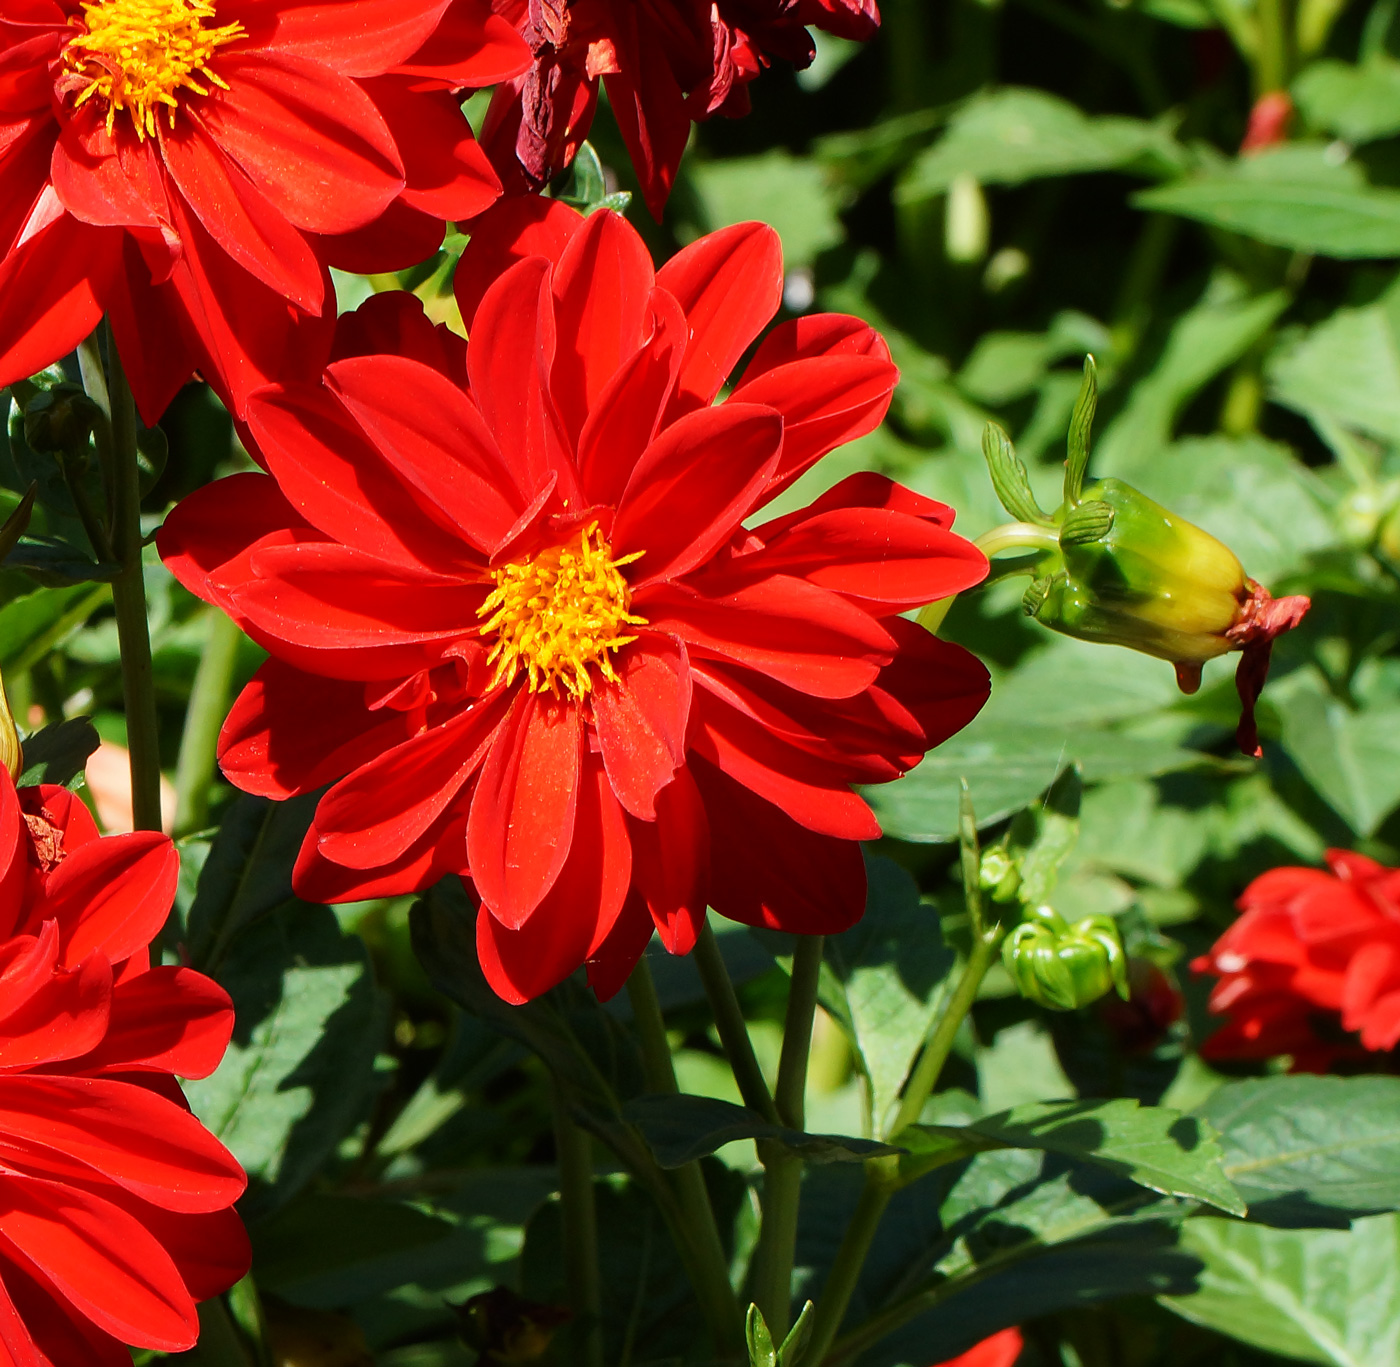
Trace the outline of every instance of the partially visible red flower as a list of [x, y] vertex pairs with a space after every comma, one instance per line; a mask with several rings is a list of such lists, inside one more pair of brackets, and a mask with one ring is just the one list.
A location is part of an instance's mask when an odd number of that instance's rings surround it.
[[[860, 320], [839, 315], [806, 316], [769, 332], [722, 404], [712, 401], [779, 305], [782, 249], [771, 228], [745, 223], [698, 240], [656, 272], [641, 239], [623, 218], [534, 199], [502, 211], [498, 236], [478, 229], [456, 275], [470, 345], [430, 328], [412, 298], [381, 296], [365, 317], [348, 319], [323, 384], [271, 386], [249, 402], [249, 431], [272, 475], [241, 474], [198, 490], [167, 519], [159, 544], [169, 567], [195, 593], [229, 611], [273, 655], [235, 704], [220, 739], [223, 771], [242, 789], [281, 798], [328, 784], [293, 875], [300, 895], [321, 902], [420, 890], [450, 872], [469, 877], [479, 897], [478, 948], [496, 991], [517, 1002], [541, 993], [587, 961], [600, 991], [616, 992], [656, 927], [673, 953], [691, 949], [707, 904], [738, 921], [818, 934], [851, 925], [865, 907], [861, 842], [879, 829], [853, 785], [891, 781], [974, 716], [988, 694], [981, 663], [898, 614], [980, 581], [986, 558], [950, 529], [953, 511], [874, 474], [849, 477], [807, 508], [764, 520], [759, 511], [830, 450], [879, 424], [898, 376], [882, 339]], [[366, 344], [400, 354], [357, 355]]]
[[175, 1352], [193, 1347], [199, 1330], [194, 1303], [224, 1291], [247, 1271], [248, 1239], [232, 1207], [246, 1183], [237, 1162], [189, 1112], [175, 1078], [208, 1076], [225, 1052], [233, 1024], [232, 1004], [222, 988], [189, 968], [149, 966], [147, 947], [170, 913], [179, 861], [170, 839], [153, 832], [101, 838], [85, 806], [66, 789], [48, 786], [17, 789], [0, 768], [0, 1217], [0, 1357], [25, 1367], [117, 1367], [130, 1361], [125, 1345]]
[[1128, 1054], [1145, 1054], [1156, 1048], [1183, 1014], [1184, 1000], [1180, 990], [1158, 965], [1144, 958], [1130, 958], [1127, 969], [1130, 995], [1126, 1001], [1114, 994], [1107, 994], [1095, 1004], [1095, 1012], [1112, 1033], [1119, 1046]]
[[[1221, 977], [1210, 995], [1211, 1011], [1226, 1018], [1227, 1025], [1205, 1042], [1201, 1054], [1208, 1059], [1263, 1059], [1291, 1054], [1296, 1071], [1322, 1071], [1341, 1058], [1394, 1048], [1400, 1041], [1400, 873], [1352, 851], [1328, 851], [1329, 871], [1297, 867], [1274, 868], [1253, 881], [1238, 901], [1243, 914], [1207, 954], [1194, 961], [1192, 968]], [[1359, 1043], [1342, 1033], [1359, 1034]]]
[[1008, 1328], [984, 1340], [959, 1356], [938, 1364], [932, 1367], [1013, 1367], [1022, 1352], [1024, 1341], [1019, 1329]]
[[416, 263], [441, 244], [444, 221], [479, 214], [500, 192], [499, 181], [472, 136], [455, 92], [507, 78], [526, 66], [529, 50], [485, 0], [95, 0], [0, 0], [0, 385], [35, 372], [70, 351], [108, 314], [143, 417], [152, 423], [196, 367], [237, 412], [248, 390], [289, 373], [315, 374], [323, 361], [335, 309], [326, 266], [382, 271]]
[[514, 22], [535, 56], [531, 68], [496, 90], [482, 138], [509, 191], [537, 189], [570, 163], [590, 129], [601, 79], [652, 213], [660, 218], [693, 122], [717, 115], [736, 118], [749, 112], [748, 85], [775, 56], [804, 69], [815, 56], [809, 26], [859, 41], [872, 37], [880, 22], [876, 0], [497, 0], [497, 9]]

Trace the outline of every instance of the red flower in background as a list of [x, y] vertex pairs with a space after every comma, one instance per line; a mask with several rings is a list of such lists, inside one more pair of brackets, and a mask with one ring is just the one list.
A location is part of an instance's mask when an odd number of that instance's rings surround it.
[[735, 118], [749, 112], [748, 84], [776, 56], [805, 69], [816, 53], [808, 26], [853, 39], [868, 40], [880, 25], [876, 0], [498, 0], [498, 9], [514, 22], [535, 56], [531, 68], [496, 90], [482, 137], [508, 189], [535, 190], [568, 165], [591, 128], [601, 78], [651, 211], [659, 220], [693, 123], [717, 114]]
[[1012, 1367], [1020, 1356], [1024, 1345], [1023, 1338], [1018, 1328], [1008, 1328], [988, 1338], [957, 1357], [938, 1364], [932, 1367]]
[[[1339, 1059], [1394, 1048], [1400, 1041], [1400, 873], [1353, 852], [1333, 850], [1326, 855], [1330, 871], [1297, 867], [1274, 868], [1253, 881], [1239, 900], [1242, 916], [1192, 968], [1221, 976], [1210, 997], [1210, 1010], [1227, 1018], [1227, 1025], [1205, 1042], [1201, 1052], [1208, 1059], [1262, 1059], [1291, 1054], [1295, 1071], [1323, 1071]], [[1359, 1043], [1342, 1032], [1359, 1033]]]
[[897, 376], [881, 338], [857, 319], [831, 314], [786, 322], [767, 335], [724, 404], [711, 401], [779, 305], [782, 250], [772, 229], [748, 223], [700, 239], [656, 272], [638, 235], [616, 214], [582, 217], [556, 201], [524, 200], [473, 238], [456, 276], [471, 345], [429, 327], [410, 296], [384, 297], [346, 325], [323, 385], [276, 385], [250, 400], [247, 423], [272, 475], [239, 474], [196, 492], [170, 515], [159, 542], [170, 569], [194, 592], [226, 609], [273, 654], [235, 705], [220, 739], [223, 770], [240, 788], [280, 799], [328, 784], [293, 877], [300, 896], [323, 902], [418, 890], [449, 872], [469, 876], [481, 901], [477, 938], [485, 971], [503, 998], [528, 1000], [588, 962], [595, 987], [615, 992], [656, 928], [672, 952], [689, 951], [707, 904], [738, 921], [815, 934], [844, 928], [864, 911], [864, 867], [858, 842], [880, 831], [852, 784], [893, 780], [977, 713], [989, 690], [983, 666], [897, 614], [980, 581], [986, 559], [950, 529], [952, 511], [873, 474], [851, 477], [807, 508], [746, 528], [746, 521], [831, 449], [879, 425]]
[[183, 967], [149, 967], [147, 947], [170, 913], [179, 862], [171, 840], [154, 832], [101, 838], [84, 805], [63, 787], [20, 788], [0, 769], [0, 1191], [0, 1345], [4, 1361], [32, 1367], [117, 1367], [130, 1361], [125, 1345], [175, 1352], [192, 1347], [199, 1331], [194, 1302], [223, 1292], [247, 1271], [250, 1248], [233, 1206], [246, 1182], [235, 1160], [189, 1113], [174, 1076], [204, 1077], [217, 1067], [229, 1040], [234, 1016], [227, 993], [207, 978]]
[[336, 313], [325, 266], [382, 270], [415, 264], [441, 244], [444, 220], [470, 217], [491, 204], [501, 187], [459, 108], [458, 89], [491, 84], [524, 68], [530, 53], [509, 25], [490, 13], [488, 0], [217, 0], [0, 0], [0, 385], [33, 373], [72, 350], [108, 313], [143, 417], [153, 423], [196, 366], [235, 410], [249, 389], [290, 373], [317, 374], [327, 352], [315, 320]]

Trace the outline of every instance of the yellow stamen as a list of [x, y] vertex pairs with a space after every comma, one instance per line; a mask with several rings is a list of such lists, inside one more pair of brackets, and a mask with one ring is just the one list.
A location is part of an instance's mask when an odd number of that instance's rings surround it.
[[505, 564], [488, 572], [495, 587], [477, 612], [486, 619], [481, 635], [497, 634], [487, 661], [497, 666], [492, 685], [512, 682], [523, 667], [531, 692], [547, 690], [559, 697], [560, 688], [577, 701], [593, 689], [589, 667], [594, 665], [605, 679], [617, 681], [610, 655], [637, 637], [623, 632], [628, 625], [643, 625], [647, 619], [630, 614], [631, 590], [619, 568], [641, 557], [639, 552], [616, 559], [595, 524], [589, 525], [574, 541], [545, 550], [524, 561]]
[[68, 68], [89, 82], [75, 100], [75, 109], [94, 97], [107, 101], [106, 130], [112, 135], [117, 112], [127, 111], [141, 140], [156, 134], [156, 116], [161, 105], [168, 108], [169, 127], [174, 128], [179, 90], [206, 96], [210, 91], [196, 76], [224, 90], [229, 87], [208, 65], [218, 47], [246, 35], [240, 22], [205, 29], [204, 21], [216, 17], [213, 0], [84, 0], [85, 29], [70, 40], [64, 55]]

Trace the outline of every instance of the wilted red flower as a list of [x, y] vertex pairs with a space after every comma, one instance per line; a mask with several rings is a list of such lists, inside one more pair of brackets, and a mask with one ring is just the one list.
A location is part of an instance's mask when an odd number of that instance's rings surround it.
[[853, 39], [869, 39], [880, 24], [876, 0], [600, 0], [499, 0], [498, 9], [514, 22], [535, 56], [531, 68], [496, 90], [483, 132], [483, 141], [509, 189], [537, 189], [570, 163], [592, 124], [601, 78], [648, 203], [658, 219], [670, 191], [692, 124], [717, 114], [733, 118], [749, 112], [748, 84], [776, 56], [805, 69], [816, 53], [808, 26]]
[[[986, 559], [950, 529], [952, 511], [875, 475], [854, 475], [807, 508], [746, 529], [747, 520], [832, 448], [876, 427], [897, 377], [881, 338], [857, 319], [831, 314], [786, 322], [767, 335], [724, 404], [711, 401], [780, 302], [781, 248], [771, 228], [746, 223], [698, 240], [658, 271], [625, 219], [534, 199], [534, 228], [515, 241], [474, 238], [456, 277], [470, 347], [430, 329], [410, 299], [351, 322], [322, 385], [276, 385], [250, 400], [249, 427], [273, 475], [239, 474], [198, 491], [172, 513], [159, 542], [170, 568], [192, 591], [230, 611], [273, 655], [235, 704], [220, 739], [223, 771], [244, 790], [281, 798], [338, 780], [321, 800], [293, 877], [300, 896], [335, 901], [424, 888], [447, 872], [469, 875], [481, 900], [479, 950], [494, 987], [509, 1000], [532, 998], [589, 960], [597, 987], [615, 992], [656, 927], [673, 953], [690, 949], [706, 904], [739, 921], [815, 933], [848, 927], [864, 909], [864, 869], [858, 842], [879, 834], [872, 813], [850, 785], [892, 780], [977, 713], [989, 690], [986, 671], [973, 657], [896, 614], [980, 581]], [[399, 355], [354, 355], [397, 332]], [[533, 247], [496, 279], [492, 265]]]
[[[1210, 997], [1210, 1010], [1227, 1018], [1227, 1025], [1204, 1043], [1202, 1056], [1215, 1059], [1261, 1059], [1291, 1054], [1295, 1071], [1323, 1071], [1340, 1058], [1394, 1048], [1400, 1041], [1400, 873], [1359, 854], [1333, 849], [1326, 854], [1330, 871], [1298, 867], [1274, 868], [1253, 881], [1238, 901], [1243, 915], [1192, 968], [1221, 976]], [[1346, 1036], [1345, 1031], [1359, 1033], [1359, 1042]]]
[[233, 1156], [189, 1113], [174, 1076], [201, 1077], [214, 1071], [227, 1045], [233, 1022], [232, 1003], [216, 983], [184, 967], [149, 967], [147, 945], [165, 922], [175, 891], [179, 860], [169, 838], [148, 832], [101, 838], [84, 805], [63, 787], [17, 789], [0, 768], [0, 1122], [4, 1199], [0, 1215], [0, 1343], [5, 1361], [35, 1367], [113, 1367], [130, 1362], [124, 1344], [168, 1351], [189, 1349], [199, 1333], [194, 1302], [223, 1292], [248, 1269], [249, 1243], [233, 1207], [246, 1182]]
[[956, 1358], [934, 1365], [934, 1367], [1012, 1367], [1020, 1356], [1024, 1345], [1020, 1329], [1008, 1328], [984, 1340]]
[[486, 0], [313, 0], [0, 0], [0, 385], [30, 374], [67, 353], [108, 313], [143, 416], [152, 423], [197, 366], [235, 408], [249, 389], [284, 374], [310, 350], [316, 373], [326, 352], [304, 333], [333, 297], [325, 268], [393, 269], [420, 261], [440, 244], [444, 220], [476, 215], [499, 195], [499, 182], [471, 135], [455, 90], [491, 84], [524, 68], [530, 53]]

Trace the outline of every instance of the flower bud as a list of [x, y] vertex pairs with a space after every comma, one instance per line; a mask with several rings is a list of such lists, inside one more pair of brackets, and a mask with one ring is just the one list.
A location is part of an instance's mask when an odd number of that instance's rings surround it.
[[0, 678], [0, 763], [9, 773], [11, 778], [17, 781], [23, 770], [23, 753], [18, 729], [13, 717], [3, 683]]
[[1021, 885], [1021, 876], [1018, 863], [1004, 847], [994, 846], [983, 851], [980, 858], [979, 885], [995, 901], [1002, 903], [1012, 903]]
[[1048, 905], [1027, 909], [1026, 918], [1003, 943], [1004, 965], [1022, 996], [1053, 1010], [1073, 1010], [1089, 1004], [1115, 989], [1124, 1000], [1129, 996], [1125, 957], [1115, 924], [1110, 916], [1092, 915], [1070, 925]]
[[85, 445], [101, 415], [99, 407], [79, 386], [70, 382], [62, 382], [35, 395], [24, 408], [24, 439], [32, 450], [38, 452], [75, 452]]

